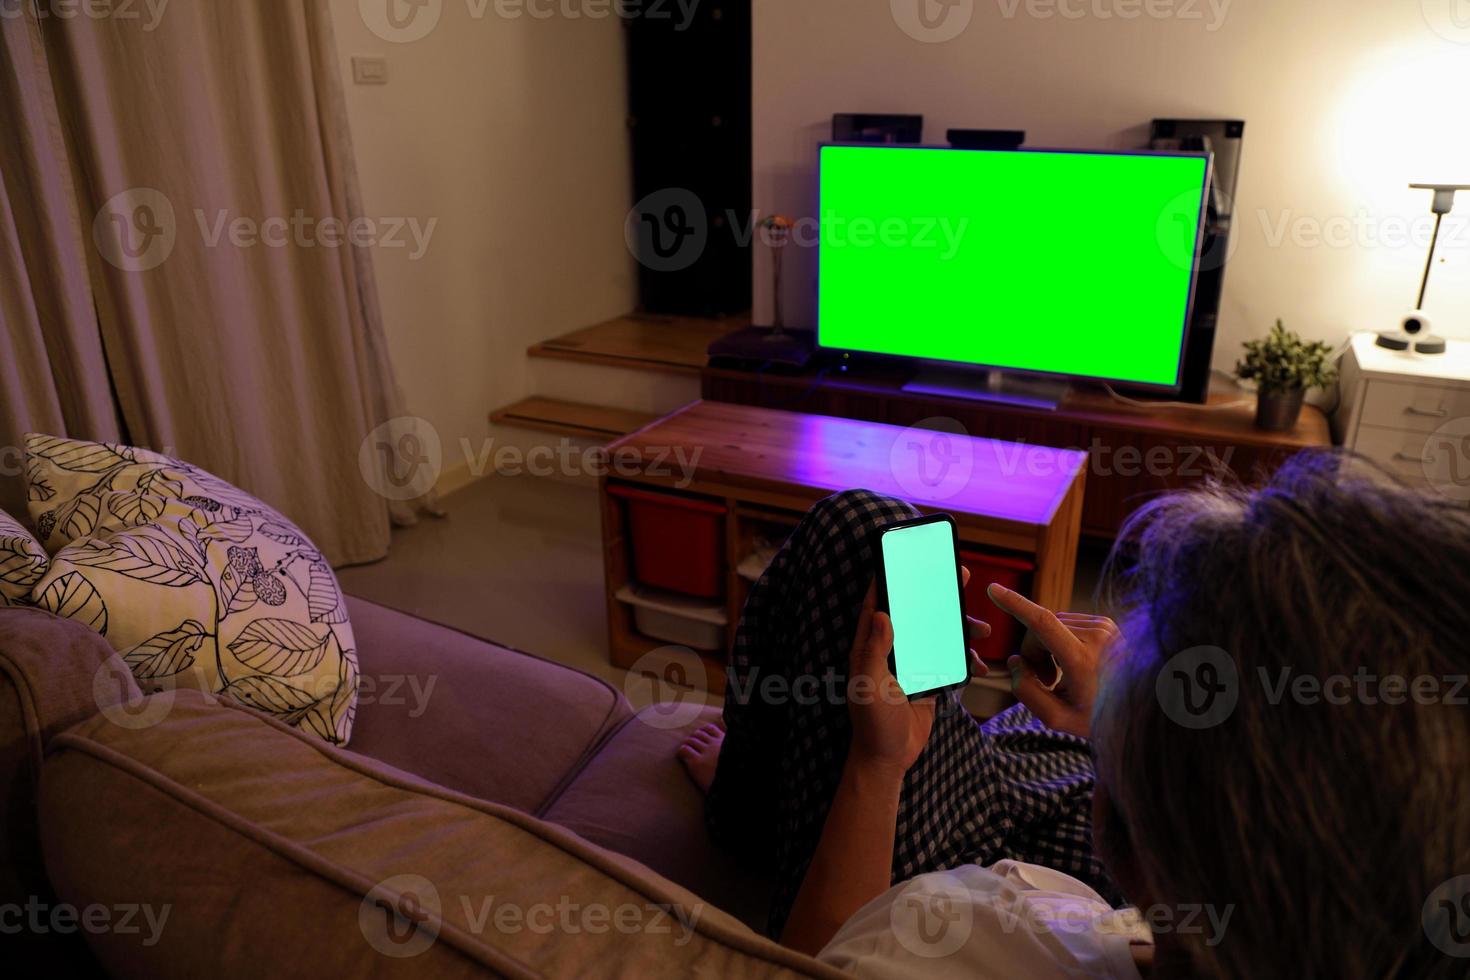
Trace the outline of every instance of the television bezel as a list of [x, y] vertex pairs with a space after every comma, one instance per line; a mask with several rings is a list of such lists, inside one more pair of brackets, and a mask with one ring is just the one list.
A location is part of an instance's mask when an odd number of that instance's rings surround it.
[[830, 148], [858, 148], [876, 151], [903, 150], [921, 150], [956, 153], [1019, 154], [1027, 153], [1204, 159], [1205, 167], [1183, 324], [1176, 362], [1175, 381], [1169, 385], [1096, 375], [1026, 369], [961, 360], [951, 360], [868, 351], [824, 344], [822, 340], [821, 293], [822, 238], [819, 233], [816, 253], [815, 312], [817, 349], [882, 362], [899, 362], [979, 373], [997, 371], [1018, 376], [1057, 379], [1115, 386], [1142, 393], [1176, 395], [1182, 392], [1184, 384], [1184, 362], [1191, 338], [1200, 267], [1202, 245], [1205, 237], [1210, 189], [1213, 180], [1214, 154], [1210, 151], [1093, 149], [1058, 147], [1021, 147], [1009, 150], [960, 148], [930, 144], [883, 144], [836, 141], [823, 141], [818, 144], [818, 158], [816, 188], [818, 224], [823, 220], [822, 177], [825, 151]]

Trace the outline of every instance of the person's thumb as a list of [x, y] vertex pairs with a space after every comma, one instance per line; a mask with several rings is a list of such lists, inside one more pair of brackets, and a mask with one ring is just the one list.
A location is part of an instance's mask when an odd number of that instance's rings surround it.
[[892, 623], [889, 615], [883, 612], [875, 612], [872, 617], [871, 628], [867, 642], [862, 649], [860, 662], [857, 666], [860, 672], [879, 679], [888, 674], [887, 657], [892, 647], [893, 635]]

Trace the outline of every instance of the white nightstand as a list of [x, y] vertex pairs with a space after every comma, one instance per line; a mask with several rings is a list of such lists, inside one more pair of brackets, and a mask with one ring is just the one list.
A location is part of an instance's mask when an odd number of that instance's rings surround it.
[[1333, 419], [1334, 434], [1342, 445], [1367, 457], [1413, 485], [1441, 493], [1463, 503], [1470, 503], [1470, 342], [1451, 340], [1444, 356], [1417, 356], [1376, 347], [1372, 333], [1355, 335], [1341, 366], [1341, 401]]

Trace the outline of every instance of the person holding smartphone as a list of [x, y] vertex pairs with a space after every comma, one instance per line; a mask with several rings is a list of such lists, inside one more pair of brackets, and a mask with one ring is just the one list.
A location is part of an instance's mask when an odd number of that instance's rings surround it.
[[[1122, 896], [1093, 853], [1090, 836], [1092, 768], [1088, 741], [1077, 733], [1051, 727], [1022, 706], [981, 724], [961, 706], [959, 689], [911, 702], [888, 667], [891, 622], [878, 607], [879, 538], [886, 529], [919, 521], [919, 513], [906, 503], [858, 489], [831, 496], [811, 509], [751, 591], [735, 636], [722, 727], [696, 733], [679, 752], [706, 793], [706, 821], [716, 842], [773, 871], [776, 879], [767, 932], [791, 945], [815, 952], [850, 913], [893, 883], [928, 872], [1011, 859], [1064, 872], [1085, 884], [1105, 905], [1122, 904]], [[841, 827], [845, 818], [875, 820], [887, 829], [853, 849]], [[957, 568], [951, 556], [943, 586], [959, 620]], [[845, 873], [825, 886], [828, 855]], [[988, 635], [989, 625], [974, 619], [966, 623], [972, 637]], [[819, 851], [820, 841], [841, 841]], [[862, 873], [862, 888], [849, 876]]]
[[770, 930], [787, 944], [864, 977], [1053, 977], [1462, 976], [1470, 949], [1469, 714], [1462, 705], [1470, 658], [1470, 512], [1449, 499], [1410, 489], [1329, 453], [1302, 453], [1256, 491], [1212, 485], [1153, 501], [1129, 522], [1109, 559], [1104, 596], [1121, 620], [1049, 611], [1008, 590], [990, 589], [995, 605], [1029, 627], [1025, 646], [1009, 665], [1021, 704], [980, 725], [957, 705], [953, 692], [911, 701], [887, 660], [900, 648], [874, 585], [874, 544], [882, 528], [915, 516], [906, 505], [857, 491], [818, 504], [753, 595], [737, 637], [732, 678], [832, 670], [841, 696], [815, 702], [727, 698], [723, 729], [697, 731], [679, 752], [707, 795], [707, 821], [718, 840], [774, 867], [778, 879]]

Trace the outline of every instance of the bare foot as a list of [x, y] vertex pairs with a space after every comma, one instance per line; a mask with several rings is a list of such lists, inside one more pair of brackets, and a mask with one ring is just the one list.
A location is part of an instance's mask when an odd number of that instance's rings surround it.
[[676, 754], [702, 792], [707, 793], [714, 779], [720, 751], [725, 737], [725, 731], [716, 723], [708, 723], [692, 733], [682, 744]]

